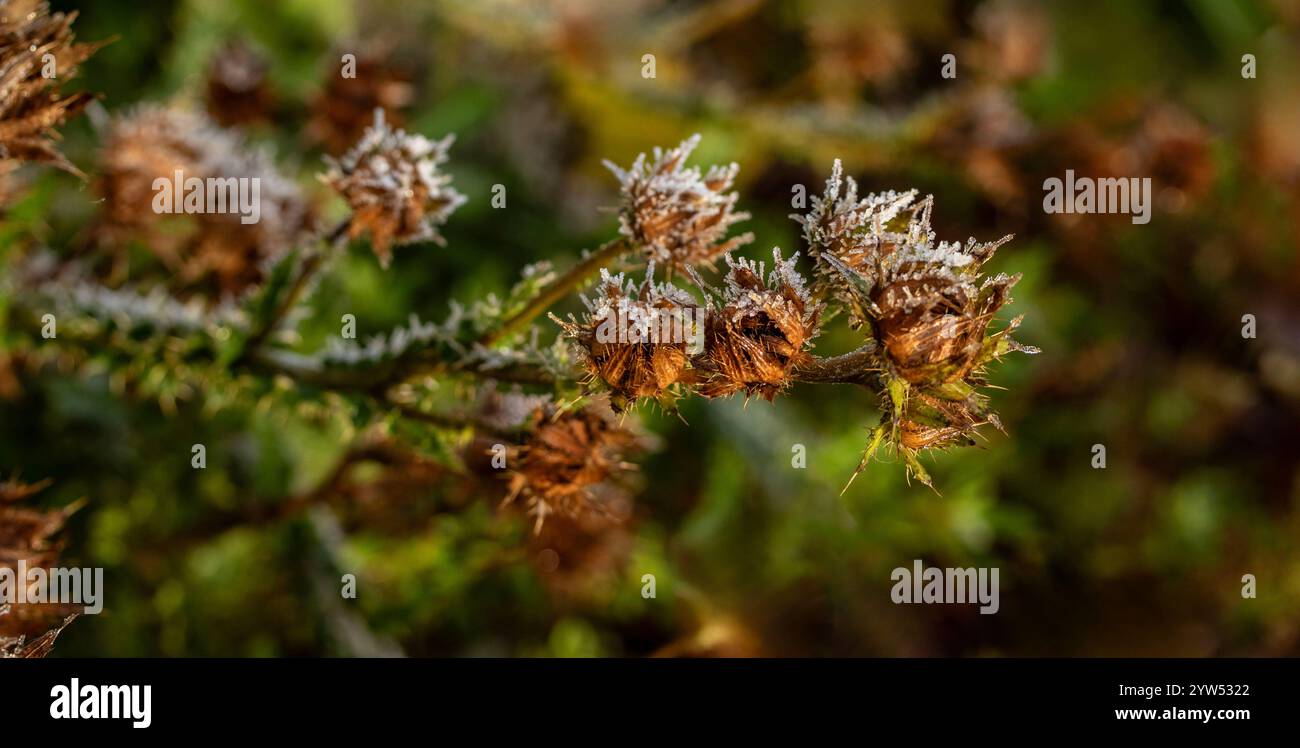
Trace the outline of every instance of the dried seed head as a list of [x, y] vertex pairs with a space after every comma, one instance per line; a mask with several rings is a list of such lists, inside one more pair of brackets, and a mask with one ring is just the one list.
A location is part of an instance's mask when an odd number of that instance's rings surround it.
[[344, 153], [361, 138], [374, 120], [375, 109], [382, 109], [386, 119], [396, 127], [404, 126], [402, 113], [413, 101], [415, 93], [411, 72], [395, 62], [389, 50], [377, 45], [348, 45], [348, 49], [369, 46], [355, 53], [355, 75], [346, 77], [341, 74], [339, 63], [343, 53], [333, 55], [327, 70], [327, 84], [311, 105], [312, 115], [307, 127], [308, 136], [313, 142], [322, 144], [328, 153], [336, 156]]
[[[16, 506], [17, 502], [22, 501], [44, 489], [50, 483], [26, 484], [11, 479], [0, 482], [0, 566], [16, 571], [19, 560], [29, 567], [57, 567], [61, 545], [56, 538], [68, 516], [81, 507], [79, 502], [60, 510], [46, 511]], [[77, 615], [75, 606], [59, 603], [0, 603], [0, 658], [20, 658], [43, 657], [49, 652], [62, 629]]]
[[669, 273], [698, 265], [710, 266], [717, 257], [753, 241], [753, 234], [747, 233], [727, 239], [730, 226], [751, 217], [746, 212], [733, 212], [739, 193], [729, 192], [739, 168], [735, 162], [726, 167], [714, 166], [704, 175], [698, 167], [685, 168], [684, 163], [699, 142], [699, 135], [694, 135], [671, 150], [654, 149], [651, 163], [643, 152], [626, 172], [607, 160], [605, 164], [621, 182], [620, 233], [645, 252], [649, 259], [669, 268]]
[[618, 424], [612, 412], [595, 404], [590, 404], [578, 410], [557, 411], [552, 408], [538, 408], [531, 420], [531, 429], [522, 444], [509, 448], [507, 456], [509, 491], [506, 503], [523, 498], [530, 515], [535, 518], [535, 533], [540, 530], [547, 516], [554, 514], [579, 517], [589, 514], [607, 515], [611, 513], [602, 498], [606, 488], [636, 467], [623, 461], [623, 455], [639, 446], [639, 438], [630, 430]]
[[839, 193], [845, 179], [837, 160], [824, 197], [814, 199], [810, 215], [795, 217], [803, 226], [811, 251], [825, 271], [826, 286], [851, 308], [853, 326], [870, 331], [880, 363], [885, 419], [873, 431], [859, 471], [882, 443], [891, 443], [906, 461], [908, 472], [928, 485], [931, 481], [915, 455], [918, 451], [970, 443], [979, 425], [999, 422], [976, 390], [985, 384], [983, 370], [989, 362], [1010, 351], [1038, 352], [1013, 340], [1009, 334], [1019, 323], [1019, 317], [998, 332], [988, 332], [995, 313], [1010, 300], [1008, 291], [1020, 277], [1000, 275], [981, 281], [980, 268], [1010, 236], [994, 242], [937, 243], [930, 222], [932, 197], [915, 203], [915, 192], [857, 199], [855, 183], [849, 178], [843, 198]]
[[[181, 110], [160, 107], [146, 106], [113, 118], [105, 135], [99, 161], [100, 173], [96, 186], [101, 198], [99, 231], [106, 244], [124, 243], [130, 233], [155, 225], [161, 218], [152, 208], [155, 178], [171, 179], [176, 171], [197, 176], [207, 148], [220, 136], [200, 117]], [[151, 249], [159, 250], [154, 241], [145, 240]]]
[[445, 241], [438, 229], [467, 198], [451, 187], [451, 177], [438, 169], [446, 160], [455, 135], [449, 135], [438, 141], [392, 129], [385, 122], [383, 110], [375, 109], [374, 122], [354, 148], [340, 159], [326, 158], [330, 168], [321, 178], [345, 199], [353, 211], [348, 231], [353, 238], [369, 233], [373, 250], [386, 267], [391, 257], [391, 246], [430, 240], [442, 245]]
[[817, 264], [817, 293], [833, 292], [842, 297], [846, 288], [843, 279], [828, 262], [827, 258], [834, 258], [850, 268], [860, 271], [867, 260], [863, 249], [872, 243], [881, 250], [892, 248], [902, 237], [895, 231], [890, 230], [901, 214], [915, 209], [916, 190], [870, 194], [859, 200], [857, 181], [844, 175], [841, 160], [835, 159], [823, 196], [810, 197], [810, 209], [807, 215], [794, 214], [789, 216], [801, 225], [809, 253]]
[[274, 98], [268, 77], [269, 65], [267, 59], [242, 38], [234, 38], [225, 43], [212, 57], [208, 65], [206, 87], [206, 106], [208, 114], [222, 126], [240, 126], [270, 120], [274, 106]]
[[[1010, 236], [994, 243], [941, 243], [935, 247], [927, 240], [905, 242], [887, 253], [867, 253], [869, 280], [840, 264], [845, 275], [854, 274], [855, 314], [870, 321], [870, 327], [892, 374], [916, 388], [937, 387], [955, 382], [969, 381], [987, 362], [1010, 350], [1037, 351], [1018, 345], [1006, 335], [1014, 325], [991, 335], [988, 328], [996, 312], [1010, 300], [1009, 291], [1021, 277], [1000, 274], [979, 283], [978, 267]], [[928, 222], [912, 237], [929, 236]]]
[[1009, 300], [1008, 291], [1020, 278], [1001, 275], [987, 280], [978, 288], [971, 283], [951, 276], [942, 265], [921, 265], [914, 270], [898, 274], [880, 290], [876, 303], [879, 313], [876, 325], [878, 341], [897, 375], [912, 384], [940, 384], [963, 379], [980, 363], [989, 324], [997, 310]]
[[749, 395], [758, 394], [771, 401], [788, 382], [791, 370], [806, 354], [818, 332], [822, 305], [813, 300], [795, 266], [798, 254], [783, 262], [779, 249], [773, 249], [774, 269], [763, 285], [764, 265], [743, 259], [734, 262], [729, 254], [726, 259], [729, 266], [721, 309], [710, 310], [706, 324], [705, 352], [694, 361], [701, 374], [700, 393], [708, 397], [726, 396], [743, 390]]
[[[57, 89], [61, 83], [75, 76], [78, 65], [87, 60], [102, 44], [74, 44], [71, 26], [77, 14], [49, 13], [48, 4], [42, 0], [0, 0], [0, 171], [7, 171], [6, 163], [24, 162], [47, 163], [73, 173], [80, 173], [54, 146], [57, 135], [54, 128], [79, 111], [93, 98], [90, 94], [82, 93], [61, 97]], [[46, 76], [47, 55], [52, 55], [56, 76]]]
[[582, 297], [589, 311], [583, 321], [564, 322], [552, 317], [576, 343], [591, 381], [599, 381], [609, 388], [612, 406], [619, 411], [643, 397], [666, 399], [670, 387], [681, 380], [688, 362], [687, 341], [694, 333], [695, 315], [688, 312], [695, 300], [687, 293], [668, 283], [656, 284], [653, 280], [653, 261], [644, 282], [638, 287], [621, 273], [613, 277], [603, 268], [594, 300]]
[[[173, 286], [179, 292], [206, 291], [216, 299], [241, 294], [265, 280], [266, 266], [315, 231], [315, 214], [295, 183], [279, 174], [269, 154], [252, 147], [231, 131], [219, 127], [204, 115], [170, 108], [145, 106], [111, 121], [101, 153], [97, 189], [103, 198], [97, 234], [98, 244], [118, 253], [125, 251], [129, 239], [141, 240], [174, 273]], [[204, 210], [196, 214], [176, 216], [155, 211], [155, 180], [162, 179], [172, 186], [179, 171], [183, 180], [258, 180], [257, 192], [259, 216], [257, 222], [244, 224], [239, 213], [229, 208], [224, 212]]]

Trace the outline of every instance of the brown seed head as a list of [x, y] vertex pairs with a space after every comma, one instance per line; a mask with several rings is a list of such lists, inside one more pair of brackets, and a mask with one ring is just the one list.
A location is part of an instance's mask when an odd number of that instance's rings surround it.
[[813, 300], [795, 266], [798, 254], [783, 262], [779, 249], [773, 249], [774, 268], [764, 285], [764, 265], [743, 259], [736, 261], [726, 257], [729, 268], [721, 309], [710, 310], [706, 324], [705, 352], [694, 361], [702, 373], [698, 391], [708, 397], [726, 396], [743, 390], [748, 394], [758, 394], [771, 401], [788, 382], [791, 370], [805, 355], [817, 333], [822, 306]]
[[[217, 298], [241, 294], [264, 281], [267, 264], [298, 244], [315, 229], [315, 214], [295, 183], [279, 174], [269, 154], [252, 147], [234, 132], [219, 127], [204, 115], [170, 108], [145, 106], [112, 120], [101, 153], [97, 190], [103, 199], [96, 233], [99, 244], [118, 254], [124, 251], [129, 239], [141, 240], [174, 273], [173, 286], [180, 292], [204, 291]], [[258, 221], [244, 224], [238, 212], [209, 204], [214, 196], [208, 180], [223, 180], [223, 185], [231, 179], [257, 179]], [[179, 171], [185, 197], [191, 178], [205, 183], [203, 211], [187, 213], [180, 204], [172, 207], [181, 214], [158, 213], [156, 202], [161, 189], [172, 189]]]
[[589, 311], [584, 320], [564, 322], [552, 317], [576, 343], [591, 380], [603, 383], [610, 391], [612, 405], [618, 411], [644, 397], [655, 398], [665, 395], [667, 390], [682, 378], [688, 361], [687, 341], [693, 334], [694, 315], [687, 312], [695, 303], [690, 295], [668, 283], [655, 284], [652, 262], [645, 281], [638, 287], [621, 273], [613, 277], [603, 268], [595, 299], [582, 298]]
[[621, 181], [620, 233], [646, 253], [648, 259], [669, 268], [669, 273], [698, 265], [710, 266], [717, 257], [753, 241], [753, 235], [748, 233], [727, 239], [730, 226], [750, 218], [749, 213], [733, 211], [739, 193], [729, 192], [739, 168], [735, 162], [726, 167], [712, 166], [705, 175], [696, 167], [685, 168], [684, 163], [699, 142], [699, 135], [694, 135], [671, 150], [654, 149], [651, 163], [643, 152], [626, 172], [608, 160], [604, 163]]
[[[25, 161], [50, 164], [73, 173], [80, 173], [55, 147], [56, 133], [53, 129], [78, 112], [93, 98], [90, 94], [82, 93], [61, 97], [57, 86], [76, 75], [78, 65], [87, 60], [102, 44], [75, 44], [71, 27], [77, 13], [50, 13], [48, 4], [42, 0], [0, 0], [0, 171], [7, 171], [5, 164]], [[47, 75], [49, 65], [53, 65], [53, 76]]]
[[467, 199], [451, 186], [451, 177], [438, 169], [446, 160], [455, 135], [449, 135], [438, 141], [392, 129], [386, 124], [382, 109], [374, 111], [374, 122], [354, 148], [340, 159], [326, 158], [330, 168], [321, 178], [345, 199], [353, 211], [348, 231], [353, 238], [369, 233], [373, 250], [386, 267], [391, 257], [391, 246], [429, 240], [442, 245], [446, 243], [438, 228]]
[[942, 265], [921, 265], [910, 271], [896, 275], [881, 289], [875, 301], [879, 314], [876, 323], [877, 337], [893, 369], [900, 377], [913, 384], [940, 384], [963, 379], [979, 364], [988, 327], [998, 309], [1009, 300], [1008, 291], [1020, 278], [1001, 275], [987, 280], [980, 287], [951, 273]]
[[635, 467], [623, 461], [624, 454], [637, 447], [640, 441], [635, 434], [617, 423], [613, 414], [592, 403], [580, 409], [556, 412], [553, 408], [539, 408], [532, 417], [532, 427], [522, 444], [510, 448], [507, 453], [509, 491], [507, 503], [521, 497], [535, 520], [535, 530], [539, 531], [546, 517], [554, 513], [575, 517], [590, 513], [609, 514], [600, 497], [605, 488]]

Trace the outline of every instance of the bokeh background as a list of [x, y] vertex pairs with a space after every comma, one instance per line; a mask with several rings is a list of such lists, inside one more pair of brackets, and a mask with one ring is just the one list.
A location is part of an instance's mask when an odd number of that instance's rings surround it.
[[[444, 227], [448, 245], [403, 247], [385, 272], [360, 242], [328, 276], [303, 332], [307, 348], [332, 332], [341, 313], [356, 314], [362, 337], [506, 290], [524, 265], [547, 258], [563, 269], [616, 231], [617, 181], [600, 165], [702, 133], [695, 163], [739, 162], [740, 207], [753, 212], [751, 258], [803, 248], [790, 208], [795, 184], [818, 194], [835, 157], [869, 190], [914, 188], [936, 197], [935, 226], [942, 239], [1015, 237], [989, 270], [1024, 274], [1007, 315], [1026, 315], [1018, 338], [1043, 350], [995, 366], [993, 402], [1007, 428], [979, 447], [924, 457], [939, 492], [906, 483], [901, 463], [873, 462], [841, 496], [879, 411], [868, 392], [847, 386], [799, 385], [775, 402], [684, 400], [680, 418], [645, 408], [637, 416], [658, 443], [644, 459], [629, 521], [594, 537], [564, 526], [538, 540], [522, 516], [497, 510], [501, 489], [449, 479], [436, 459], [455, 437], [424, 426], [401, 426], [404, 447], [357, 455], [357, 408], [326, 398], [282, 408], [275, 394], [162, 404], [115, 383], [112, 368], [10, 368], [0, 393], [0, 472], [55, 481], [39, 498], [48, 508], [88, 499], [69, 522], [63, 562], [106, 568], [106, 612], [76, 620], [60, 637], [55, 656], [503, 655], [1297, 656], [1300, 644], [1300, 2], [858, 2], [664, 1], [99, 0], [53, 6], [79, 10], [78, 39], [118, 38], [84, 65], [72, 88], [103, 93], [95, 111], [66, 125], [64, 149], [92, 181], [48, 170], [26, 170], [0, 229], [5, 254], [34, 242], [71, 253], [95, 214], [96, 119], [150, 101], [221, 110], [214, 61], [237, 45], [265, 64], [263, 116], [240, 125], [335, 216], [343, 210], [314, 179], [340, 120], [382, 104], [414, 133], [458, 135], [447, 169], [469, 200]], [[1042, 182], [1069, 169], [1080, 175], [1152, 177], [1155, 204], [1150, 224], [1132, 225], [1127, 216], [1045, 215]], [[974, 606], [891, 604], [890, 571], [920, 558], [929, 566], [998, 566], [1002, 609], [982, 617]], [[365, 58], [365, 90], [324, 95], [343, 51]], [[336, 513], [277, 513], [274, 507], [324, 491], [347, 496]], [[841, 323], [817, 340], [819, 355], [848, 352], [861, 342]], [[339, 599], [339, 572], [358, 575], [358, 599]], [[4, 331], [0, 356], [21, 355], [27, 338]], [[208, 444], [208, 469], [191, 470], [188, 444]], [[490, 208], [491, 186], [506, 185], [508, 209]], [[941, 77], [942, 55], [956, 55], [957, 79]], [[791, 467], [792, 445], [806, 446], [807, 468]], [[657, 597], [642, 598], [642, 574], [655, 574]], [[1256, 576], [1257, 598], [1242, 598], [1242, 575]], [[1257, 78], [1242, 78], [1243, 54], [1256, 56]], [[1106, 469], [1092, 468], [1094, 444], [1106, 446]], [[645, 53], [655, 54], [656, 78], [641, 77]], [[1242, 338], [1244, 314], [1255, 316], [1256, 338]]]

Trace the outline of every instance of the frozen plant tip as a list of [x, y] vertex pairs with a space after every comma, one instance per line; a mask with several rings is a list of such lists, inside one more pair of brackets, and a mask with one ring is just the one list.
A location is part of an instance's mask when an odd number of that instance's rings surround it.
[[814, 201], [809, 215], [797, 217], [830, 289], [851, 308], [851, 324], [871, 334], [882, 375], [880, 395], [885, 413], [881, 425], [873, 429], [859, 472], [882, 443], [892, 444], [905, 460], [910, 475], [931, 486], [930, 478], [916, 457], [920, 450], [972, 444], [979, 425], [1001, 426], [978, 389], [985, 384], [985, 366], [1010, 351], [1037, 352], [1009, 337], [1020, 321], [1019, 317], [997, 332], [988, 330], [997, 311], [1011, 300], [1008, 292], [1020, 276], [981, 277], [980, 269], [1011, 236], [992, 242], [937, 242], [930, 224], [931, 197], [914, 204], [915, 193], [888, 193], [857, 199], [855, 182], [849, 177], [844, 196], [839, 195], [843, 174], [837, 160], [823, 197]]
[[384, 266], [391, 260], [391, 246], [424, 241], [446, 244], [439, 228], [467, 198], [451, 186], [451, 177], [439, 169], [447, 159], [454, 134], [437, 141], [390, 128], [385, 122], [382, 109], [376, 109], [374, 122], [351, 151], [339, 159], [326, 158], [330, 168], [321, 178], [345, 199], [353, 212], [348, 225], [348, 235], [353, 238], [369, 233], [374, 251]]
[[[13, 170], [21, 162], [46, 163], [77, 174], [76, 168], [55, 148], [54, 141], [58, 136], [54, 128], [84, 108], [94, 98], [86, 92], [61, 97], [57, 86], [75, 75], [78, 65], [90, 57], [101, 45], [74, 42], [71, 27], [77, 13], [49, 13], [48, 2], [33, 0], [0, 0], [0, 174]], [[56, 75], [48, 75], [51, 64]]]
[[607, 160], [605, 164], [621, 182], [620, 233], [645, 253], [648, 258], [673, 272], [697, 265], [710, 266], [721, 255], [754, 241], [750, 232], [727, 239], [727, 233], [733, 224], [749, 219], [749, 213], [734, 211], [738, 193], [729, 192], [739, 168], [737, 164], [710, 167], [707, 173], [701, 173], [699, 167], [685, 168], [684, 163], [700, 141], [699, 135], [695, 135], [668, 151], [655, 147], [653, 162], [643, 152], [626, 171]]

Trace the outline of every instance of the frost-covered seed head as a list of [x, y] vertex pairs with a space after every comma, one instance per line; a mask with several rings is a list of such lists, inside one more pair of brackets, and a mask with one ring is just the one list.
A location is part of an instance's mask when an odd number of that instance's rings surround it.
[[821, 305], [813, 299], [796, 269], [797, 253], [788, 260], [782, 260], [779, 249], [773, 248], [774, 268], [764, 284], [764, 263], [726, 257], [730, 270], [726, 277], [721, 308], [711, 311], [706, 324], [705, 353], [694, 360], [701, 373], [700, 393], [709, 397], [726, 396], [743, 390], [748, 394], [758, 394], [771, 401], [788, 382], [792, 368], [806, 356], [806, 351], [818, 333]]
[[644, 281], [639, 287], [621, 273], [613, 275], [603, 268], [594, 299], [582, 298], [589, 311], [582, 321], [563, 322], [553, 317], [576, 344], [591, 381], [602, 383], [609, 388], [612, 406], [618, 411], [643, 398], [661, 398], [681, 378], [688, 362], [687, 345], [690, 331], [684, 330], [679, 338], [664, 338], [659, 331], [672, 328], [672, 323], [693, 324], [693, 318], [685, 312], [695, 303], [691, 295], [666, 282], [653, 282], [654, 265], [652, 261]]
[[730, 226], [750, 218], [748, 213], [734, 211], [738, 193], [729, 192], [739, 168], [737, 164], [710, 167], [706, 174], [697, 167], [685, 168], [684, 163], [699, 142], [699, 135], [695, 135], [668, 151], [655, 147], [652, 161], [648, 161], [646, 154], [640, 154], [627, 171], [608, 161], [604, 163], [621, 183], [620, 233], [646, 254], [649, 259], [669, 268], [669, 273], [698, 265], [710, 266], [719, 256], [753, 241], [753, 235], [747, 233], [727, 239]]
[[438, 168], [446, 161], [454, 134], [437, 141], [387, 127], [381, 110], [375, 110], [375, 121], [352, 150], [339, 159], [326, 158], [330, 168], [321, 178], [345, 199], [353, 211], [348, 230], [352, 238], [368, 233], [375, 253], [385, 267], [390, 262], [392, 246], [430, 240], [442, 245], [446, 242], [438, 229], [467, 198], [451, 186], [452, 178]]
[[[174, 108], [145, 105], [112, 119], [101, 152], [97, 189], [103, 199], [97, 235], [102, 245], [119, 252], [131, 238], [141, 240], [175, 275], [174, 289], [188, 291], [213, 287], [217, 299], [237, 297], [265, 280], [267, 266], [306, 238], [315, 228], [315, 214], [296, 183], [280, 174], [269, 152], [253, 147], [233, 131], [219, 127], [205, 115]], [[184, 179], [257, 179], [259, 220], [246, 225], [235, 211], [192, 214], [191, 221], [181, 232], [168, 225], [172, 216], [155, 212], [156, 178], [172, 182], [178, 170]]]

